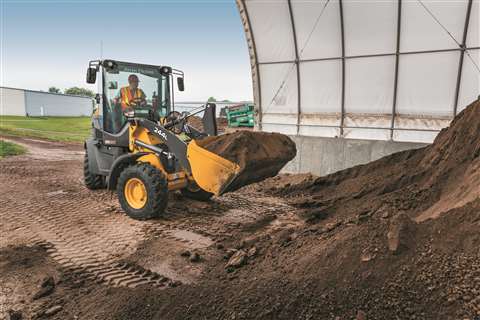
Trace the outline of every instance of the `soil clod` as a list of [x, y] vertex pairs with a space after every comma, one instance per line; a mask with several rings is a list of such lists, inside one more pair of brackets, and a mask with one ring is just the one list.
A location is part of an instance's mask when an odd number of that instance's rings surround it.
[[201, 259], [200, 255], [196, 252], [194, 252], [190, 255], [189, 260], [191, 262], [199, 262]]
[[227, 264], [226, 264], [225, 268], [238, 268], [245, 264], [247, 260], [247, 253], [243, 250], [239, 250], [233, 254], [230, 258]]
[[388, 247], [391, 252], [398, 255], [402, 251], [408, 249], [409, 243], [413, 240], [414, 236], [415, 228], [415, 224], [406, 214], [402, 213], [392, 219], [387, 235], [388, 241]]
[[48, 317], [49, 316], [51, 316], [57, 313], [63, 309], [64, 308], [60, 305], [56, 305], [51, 307], [46, 310], [45, 309], [44, 315]]
[[7, 320], [21, 320], [23, 319], [23, 315], [21, 311], [17, 310], [8, 310], [7, 315], [8, 315]]
[[36, 300], [47, 296], [53, 293], [53, 292], [55, 288], [55, 282], [52, 276], [46, 276], [42, 281], [40, 285], [40, 289], [36, 292], [32, 298], [34, 300]]

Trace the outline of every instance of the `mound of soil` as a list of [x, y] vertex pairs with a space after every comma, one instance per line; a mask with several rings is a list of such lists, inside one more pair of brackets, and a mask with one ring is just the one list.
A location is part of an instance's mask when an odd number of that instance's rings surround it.
[[[181, 293], [171, 292], [169, 303], [163, 303], [164, 294], [147, 297], [141, 293], [132, 295], [132, 301], [118, 314], [119, 318], [141, 313], [145, 304], [153, 306], [155, 315], [175, 319], [218, 318], [223, 319], [477, 319], [480, 315], [480, 233], [480, 205], [478, 179], [480, 136], [480, 102], [475, 102], [458, 115], [449, 128], [442, 130], [433, 144], [425, 148], [398, 153], [368, 164], [352, 168], [324, 177], [308, 175], [285, 175], [272, 178], [246, 188], [245, 192], [261, 194], [267, 192], [287, 200], [293, 206], [292, 211], [306, 223], [284, 229], [280, 233], [256, 238], [254, 245], [257, 249], [257, 254], [229, 276], [223, 265], [214, 265], [203, 281], [194, 287], [183, 287]], [[251, 245], [252, 233], [248, 228], [231, 235], [231, 239], [241, 239], [243, 246]]]
[[[187, 123], [192, 126], [196, 129], [203, 132], [203, 122], [202, 118], [194, 115], [187, 118]], [[225, 130], [228, 125], [226, 119], [227, 118], [216, 118], [217, 128], [218, 132], [224, 132]]]
[[[391, 210], [407, 210], [409, 215], [418, 222], [437, 217], [442, 213], [462, 206], [480, 196], [480, 187], [478, 183], [480, 175], [480, 102], [476, 101], [463, 110], [451, 123], [450, 127], [443, 129], [432, 144], [422, 149], [410, 150], [394, 154], [365, 165], [358, 166], [323, 177], [310, 176], [302, 180], [291, 184], [285, 183], [285, 187], [274, 190], [277, 195], [290, 198], [296, 206], [303, 209], [311, 208], [329, 213], [348, 216], [354, 212], [375, 212], [387, 207]], [[345, 207], [345, 202], [351, 204], [351, 208]]]
[[296, 148], [295, 144], [288, 136], [277, 133], [256, 132], [248, 131], [235, 131], [237, 132], [216, 136], [209, 136], [197, 142], [200, 146], [233, 162], [240, 166], [240, 170], [239, 174], [229, 186], [226, 192], [230, 192], [249, 184], [261, 181], [267, 178], [275, 176], [285, 165], [288, 162], [294, 158], [296, 154]]

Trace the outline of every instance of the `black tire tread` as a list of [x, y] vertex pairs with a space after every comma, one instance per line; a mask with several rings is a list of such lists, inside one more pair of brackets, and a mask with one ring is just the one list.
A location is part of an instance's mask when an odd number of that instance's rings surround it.
[[[138, 164], [131, 165], [122, 171], [118, 180], [117, 189], [117, 193], [120, 204], [123, 210], [132, 218], [139, 220], [144, 220], [158, 217], [163, 213], [166, 208], [168, 200], [168, 183], [166, 178], [163, 173], [148, 163], [136, 163]], [[131, 208], [125, 198], [124, 191], [124, 187], [128, 179], [134, 177], [141, 179], [144, 183], [147, 190], [147, 203], [143, 208], [139, 209]]]
[[94, 190], [101, 189], [105, 188], [105, 178], [101, 175], [97, 175], [90, 172], [89, 167], [88, 153], [86, 149], [85, 151], [84, 160], [84, 165], [83, 169], [84, 173], [84, 183], [87, 188], [91, 190]]

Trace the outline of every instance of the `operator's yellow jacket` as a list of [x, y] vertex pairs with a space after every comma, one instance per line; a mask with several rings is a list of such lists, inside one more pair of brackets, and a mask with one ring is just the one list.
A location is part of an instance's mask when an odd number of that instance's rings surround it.
[[120, 93], [122, 111], [131, 106], [131, 101], [135, 100], [136, 99], [145, 99], [145, 94], [141, 89], [137, 88], [134, 93], [132, 91], [129, 86], [128, 86], [120, 88]]

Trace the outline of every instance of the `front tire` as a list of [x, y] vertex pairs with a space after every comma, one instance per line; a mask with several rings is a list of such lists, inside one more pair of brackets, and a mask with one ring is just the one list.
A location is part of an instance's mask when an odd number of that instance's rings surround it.
[[188, 198], [200, 201], [208, 201], [213, 195], [213, 193], [208, 192], [202, 189], [198, 186], [196, 184], [192, 184], [182, 189], [181, 190], [182, 195]]
[[84, 161], [84, 183], [87, 188], [91, 190], [94, 190], [101, 189], [105, 188], [105, 180], [104, 176], [100, 175], [93, 174], [89, 169], [89, 163], [88, 154], [87, 150], [85, 150]]
[[151, 165], [146, 163], [138, 163], [128, 167], [122, 171], [117, 186], [117, 193], [120, 204], [122, 208], [132, 219], [143, 220], [159, 217], [164, 211], [167, 205], [168, 199], [168, 183], [163, 173]]

